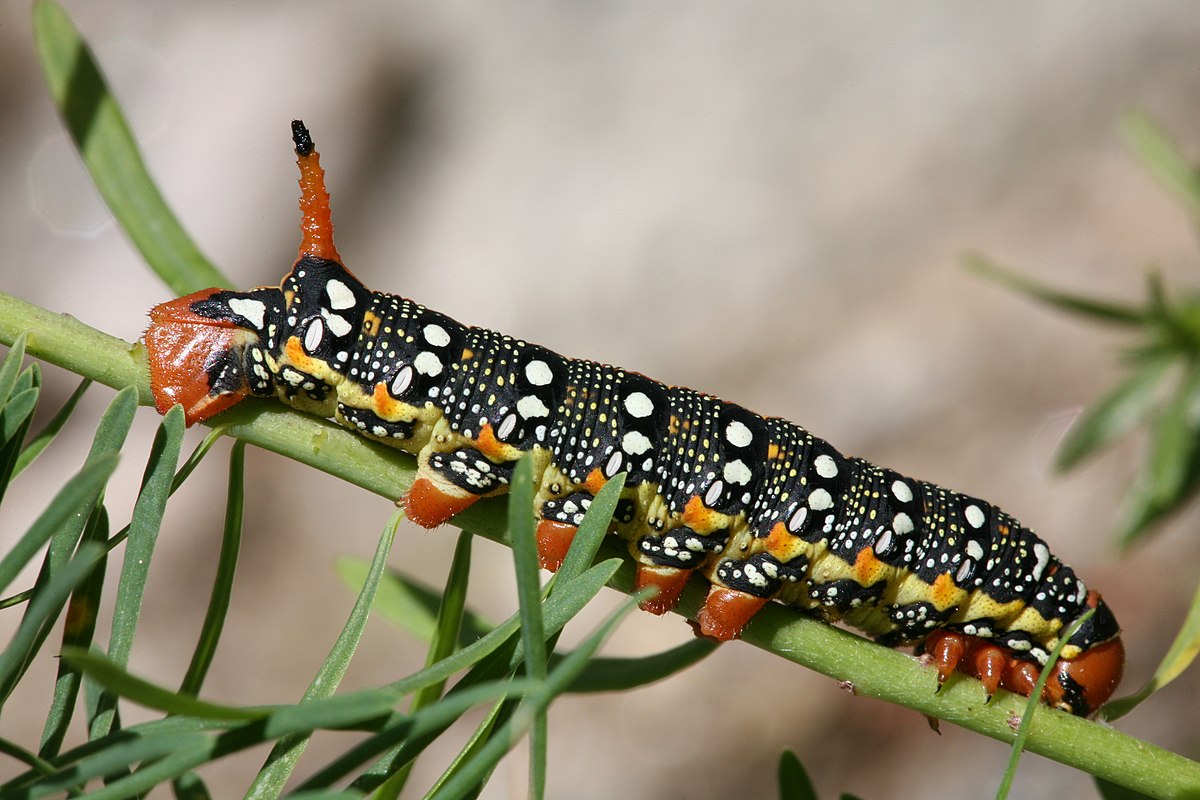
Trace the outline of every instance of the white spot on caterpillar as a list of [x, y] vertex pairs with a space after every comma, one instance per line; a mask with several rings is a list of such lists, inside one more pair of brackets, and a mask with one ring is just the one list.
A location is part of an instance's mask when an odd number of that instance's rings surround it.
[[712, 484], [705, 494], [704, 501], [705, 505], [712, 507], [719, 501], [725, 490], [724, 482], [718, 480]]
[[833, 458], [826, 454], [822, 454], [814, 460], [814, 467], [818, 475], [824, 478], [829, 479], [836, 477], [838, 473], [838, 468], [836, 463]]
[[818, 488], [811, 493], [808, 498], [808, 506], [817, 512], [831, 508], [833, 504], [832, 498], [828, 491]]
[[328, 314], [323, 311], [322, 313], [325, 318], [331, 332], [337, 337], [341, 337], [347, 335], [352, 329], [351, 324], [343, 317], [337, 314]]
[[507, 438], [515, 429], [517, 422], [517, 414], [511, 413], [504, 418], [496, 432], [497, 437], [502, 440]]
[[889, 529], [885, 529], [883, 533], [877, 538], [873, 546], [874, 551], [878, 554], [884, 554], [891, 548], [893, 536], [893, 532]]
[[553, 382], [553, 372], [547, 363], [539, 359], [536, 359], [529, 362], [525, 368], [525, 375], [530, 384], [536, 386], [546, 386]]
[[892, 521], [893, 527], [896, 533], [902, 535], [912, 532], [915, 528], [913, 521], [907, 513], [901, 512], [896, 514]]
[[245, 298], [234, 298], [229, 301], [228, 305], [233, 312], [244, 318], [254, 327], [261, 330], [264, 324], [266, 306], [262, 301]]
[[427, 342], [436, 347], [444, 347], [450, 343], [451, 339], [447, 331], [440, 325], [432, 323], [425, 326], [423, 330], [423, 336]]
[[896, 499], [903, 503], [908, 503], [913, 501], [914, 497], [911, 487], [906, 483], [900, 480], [895, 480], [891, 486], [891, 490]]
[[787, 524], [788, 530], [794, 534], [799, 532], [802, 528], [806, 520], [808, 513], [808, 507], [802, 506], [792, 515]]
[[326, 292], [332, 309], [338, 310], [352, 308], [355, 304], [355, 297], [353, 293], [346, 284], [337, 279], [330, 279], [326, 285]]
[[413, 365], [419, 373], [432, 377], [435, 377], [443, 372], [443, 364], [439, 357], [435, 354], [429, 351], [422, 351], [414, 358]]
[[752, 478], [752, 473], [750, 469], [742, 460], [738, 459], [726, 464], [723, 469], [723, 475], [726, 481], [740, 485], [744, 485], [750, 482]]
[[725, 437], [728, 442], [735, 447], [742, 448], [749, 446], [753, 439], [753, 435], [751, 431], [745, 424], [736, 420], [729, 423], [725, 431]]
[[310, 353], [315, 352], [320, 345], [324, 334], [324, 326], [320, 318], [314, 318], [309, 325], [306, 331], [304, 339], [304, 348]]
[[1032, 580], [1036, 581], [1040, 579], [1050, 559], [1050, 553], [1047, 547], [1044, 543], [1038, 542], [1033, 548], [1036, 559], [1036, 563], [1031, 574]]
[[614, 451], [605, 466], [604, 473], [606, 476], [611, 477], [617, 473], [621, 469], [623, 462], [623, 455], [618, 451]]
[[981, 528], [986, 520], [984, 512], [975, 504], [971, 504], [965, 510], [965, 517], [968, 523], [974, 528]]
[[414, 376], [413, 366], [405, 364], [399, 371], [393, 379], [390, 388], [391, 393], [396, 397], [400, 397], [407, 391], [411, 384]]
[[639, 391], [635, 391], [627, 396], [624, 401], [625, 408], [632, 417], [639, 418], [645, 418], [649, 416], [653, 413], [654, 409], [653, 403], [647, 395]]
[[516, 407], [519, 414], [523, 417], [527, 419], [538, 417], [544, 417], [549, 415], [549, 410], [539, 397], [531, 395], [522, 397], [517, 403]]
[[981, 543], [975, 540], [968, 540], [966, 548], [967, 554], [973, 559], [977, 561], [983, 559], [984, 552]]
[[642, 455], [652, 448], [652, 443], [645, 435], [637, 431], [630, 431], [623, 436], [622, 441], [622, 450], [633, 455]]

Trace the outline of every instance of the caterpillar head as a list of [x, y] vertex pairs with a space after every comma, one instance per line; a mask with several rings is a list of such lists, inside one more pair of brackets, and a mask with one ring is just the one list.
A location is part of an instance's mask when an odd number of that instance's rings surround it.
[[282, 293], [277, 289], [262, 289], [249, 292], [230, 292], [217, 289], [207, 289], [156, 306], [150, 312], [151, 324], [144, 337], [148, 354], [152, 391], [158, 411], [164, 413], [177, 403], [184, 407], [186, 425], [202, 421], [233, 405], [250, 393], [268, 393], [270, 379], [262, 363], [262, 331], [282, 314]]

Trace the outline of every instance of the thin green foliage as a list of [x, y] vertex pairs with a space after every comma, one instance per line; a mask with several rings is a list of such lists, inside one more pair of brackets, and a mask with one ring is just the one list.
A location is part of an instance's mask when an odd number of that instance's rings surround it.
[[[719, 645], [707, 639], [696, 638], [665, 651], [641, 657], [625, 658], [594, 658], [569, 688], [570, 693], [588, 693], [629, 691], [670, 677], [692, 666], [712, 654]], [[557, 654], [551, 657], [551, 665], [555, 664], [563, 657]]]
[[[400, 512], [396, 512], [386, 526], [378, 544], [371, 568], [343, 629], [332, 649], [300, 701], [300, 705], [331, 697], [340, 684], [362, 637], [379, 582], [382, 577], [401, 516]], [[260, 798], [279, 797], [309, 741], [308, 735], [298, 735], [278, 740], [247, 793], [247, 797]]]
[[[505, 725], [496, 731], [487, 743], [437, 790], [432, 796], [436, 800], [462, 797], [486, 773], [490, 772], [519, 736], [528, 731], [537, 717], [545, 712], [552, 700], [564, 691], [578, 676], [586, 664], [618, 622], [635, 607], [639, 597], [635, 596], [628, 599], [612, 614], [568, 657], [542, 681], [538, 683], [525, 702]], [[534, 785], [531, 791], [536, 791], [540, 788]]]
[[1123, 120], [1121, 128], [1127, 142], [1149, 172], [1174, 194], [1195, 219], [1200, 219], [1200, 176], [1171, 139], [1150, 117], [1140, 113], [1132, 113]]
[[[543, 629], [534, 518], [530, 511], [533, 507], [533, 456], [528, 454], [519, 460], [513, 472], [510, 487], [509, 528], [513, 541], [513, 553], [521, 622], [522, 642], [524, 649], [524, 672], [535, 684], [546, 680], [546, 650]], [[544, 711], [531, 717], [530, 768], [530, 797], [540, 798], [544, 795], [546, 775], [547, 724]]]
[[[438, 634], [438, 628], [445, 600], [444, 592], [432, 588], [427, 584], [398, 570], [389, 570], [385, 575], [377, 593], [375, 611], [383, 618], [420, 642], [432, 643]], [[464, 608], [457, 636], [457, 646], [465, 647], [488, 633], [495, 627], [495, 623], [475, 611]], [[335, 561], [335, 569], [342, 582], [354, 592], [360, 588], [369, 570], [369, 561], [358, 557], [342, 556]], [[453, 584], [449, 578], [446, 585], [447, 592]], [[456, 548], [455, 564], [459, 558]], [[468, 543], [471, 535], [466, 534]]]
[[41, 631], [49, 625], [57, 616], [69, 595], [88, 575], [105, 553], [104, 548], [96, 543], [88, 542], [80, 546], [78, 553], [51, 577], [31, 600], [27, 611], [8, 646], [0, 655], [0, 680], [7, 686], [15, 685], [15, 678], [24, 671], [42, 639]]
[[[117, 665], [124, 666], [128, 661], [137, 624], [140, 617], [145, 587], [159, 530], [170, 493], [181, 448], [184, 428], [182, 408], [176, 406], [162, 420], [151, 448], [151, 452], [133, 513], [117, 590], [112, 627], [108, 649], [109, 658]], [[115, 723], [115, 695], [104, 695], [91, 725], [90, 736], [94, 739], [107, 735]]]
[[89, 462], [63, 487], [29, 529], [0, 560], [0, 589], [5, 588], [56, 532], [61, 531], [69, 522], [83, 514], [84, 520], [96, 503], [96, 498], [116, 467], [117, 454], [105, 454]]
[[[197, 695], [214, 657], [230, 604], [236, 567], [241, 544], [244, 501], [245, 444], [236, 441], [230, 454], [225, 517], [221, 548], [205, 618], [189, 665], [179, 689], [180, 694]], [[179, 485], [177, 480], [173, 488]]]
[[808, 774], [797, 756], [790, 750], [785, 750], [781, 755], [777, 770], [780, 800], [817, 800], [815, 789]]
[[64, 10], [52, 0], [39, 0], [34, 5], [34, 35], [49, 88], [88, 171], [105, 202], [142, 255], [174, 293], [181, 295], [212, 286], [229, 285], [217, 269], [205, 258], [172, 213], [147, 170], [129, 126], [96, 61]]
[[[466, 595], [468, 586], [473, 536], [465, 531], [459, 535], [446, 584], [432, 627], [425, 667], [429, 667], [450, 656], [460, 645], [465, 646], [470, 640], [462, 641], [463, 627], [466, 620]], [[411, 761], [392, 772], [373, 793], [374, 800], [395, 800], [403, 790], [415, 763]], [[413, 695], [409, 710], [415, 711], [430, 705], [442, 696], [446, 681], [438, 681], [422, 688]], [[379, 777], [378, 767], [389, 763], [386, 757], [376, 763], [375, 778]], [[486, 631], [480, 631], [477, 636], [486, 635]]]
[[87, 390], [93, 384], [91, 380], [84, 378], [57, 413], [47, 423], [27, 444], [21, 451], [12, 472], [13, 479], [35, 461], [38, 456], [50, 445], [74, 412], [79, 402]]
[[[66, 610], [66, 619], [77, 621], [63, 626], [61, 649], [89, 650], [92, 646], [104, 583], [107, 560], [101, 559], [94, 570], [72, 594]], [[65, 660], [60, 659], [55, 687], [43, 732], [39, 755], [49, 758], [58, 754], [73, 716], [82, 678], [81, 672]], [[92, 542], [103, 545], [109, 534], [109, 519], [107, 509], [99, 503], [93, 509], [81, 539], [83, 543]]]
[[111, 657], [99, 655], [86, 650], [69, 648], [62, 652], [62, 658], [105, 688], [114, 697], [122, 697], [143, 706], [170, 714], [200, 719], [219, 720], [257, 720], [268, 716], [270, 711], [266, 709], [246, 709], [200, 700], [190, 695], [166, 689], [129, 673]]

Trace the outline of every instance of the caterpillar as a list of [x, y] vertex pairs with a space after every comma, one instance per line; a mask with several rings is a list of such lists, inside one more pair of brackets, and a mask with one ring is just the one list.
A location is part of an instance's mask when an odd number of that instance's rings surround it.
[[712, 583], [696, 622], [698, 633], [722, 641], [737, 638], [748, 621], [771, 599], [810, 610], [829, 621], [842, 620], [889, 646], [916, 645], [936, 664], [939, 686], [957, 670], [981, 679], [990, 698], [999, 686], [1029, 696], [1060, 635], [1090, 609], [1093, 613], [1066, 642], [1040, 700], [1078, 715], [1089, 716], [1112, 694], [1123, 673], [1124, 649], [1113, 613], [1040, 538], [1004, 511], [986, 502], [847, 456], [799, 426], [684, 387], [668, 386], [629, 370], [565, 356], [501, 333], [465, 325], [398, 295], [370, 291], [348, 271], [334, 245], [331, 211], [318, 154], [305, 125], [291, 124], [300, 173], [302, 234], [298, 258], [280, 285], [241, 292], [210, 288], [155, 306], [145, 337], [153, 394], [160, 413], [182, 403], [188, 425], [205, 420], [249, 395], [272, 397], [417, 456], [418, 474], [401, 503], [410, 520], [435, 528], [482, 498], [505, 493], [516, 459], [531, 451], [535, 461], [538, 554], [544, 568], [556, 570], [591, 499], [618, 472], [627, 476], [613, 531], [626, 540], [637, 567], [637, 585], [659, 590], [642, 608], [660, 615], [672, 608], [693, 572]]

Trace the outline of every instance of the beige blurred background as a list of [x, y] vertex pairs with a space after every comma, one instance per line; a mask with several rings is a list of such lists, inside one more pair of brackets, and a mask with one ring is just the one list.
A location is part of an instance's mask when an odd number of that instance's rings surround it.
[[[962, 272], [959, 255], [975, 249], [1063, 287], [1121, 298], [1141, 297], [1144, 266], [1154, 262], [1176, 287], [1196, 284], [1196, 243], [1183, 213], [1132, 159], [1117, 133], [1121, 114], [1141, 108], [1165, 124], [1192, 157], [1200, 156], [1200, 7], [1180, 2], [1108, 3], [1079, 0], [1049, 4], [522, 3], [69, 3], [125, 107], [154, 177], [199, 246], [239, 285], [276, 283], [295, 256], [297, 209], [289, 120], [308, 122], [329, 170], [340, 252], [369, 286], [403, 293], [461, 319], [706, 391], [803, 424], [847, 452], [995, 501], [1035, 528], [1108, 599], [1127, 629], [1129, 691], [1145, 681], [1183, 616], [1200, 564], [1193, 511], [1122, 559], [1110, 547], [1111, 525], [1142, 443], [1136, 440], [1064, 479], [1048, 470], [1057, 443], [1082, 406], [1115, 380], [1120, 334], [1063, 317]], [[830, 680], [736, 643], [679, 677], [635, 693], [563, 699], [551, 712], [551, 798], [772, 796], [780, 750], [799, 752], [824, 798], [844, 790], [869, 798], [990, 796], [1008, 758], [1005, 746], [945, 725], [938, 737], [917, 714], [846, 694]], [[28, 2], [0, 0], [0, 288], [130, 340], [142, 332], [147, 307], [168, 298], [100, 204], [49, 101], [32, 48]], [[204, 695], [227, 703], [295, 701], [332, 643], [354, 599], [332, 573], [336, 555], [370, 556], [390, 503], [268, 454], [252, 452], [245, 544], [229, 624]], [[171, 686], [184, 673], [212, 579], [222, 513], [224, 445], [174, 503], [158, 546], [131, 669]], [[103, 387], [2, 508], [0, 546], [12, 543], [86, 451], [91, 422], [112, 395]], [[1160, 745], [1198, 756], [1196, 670], [1119, 725]], [[345, 686], [379, 685], [419, 667], [422, 648], [381, 621], [373, 621]], [[0, 719], [0, 735], [34, 745], [57, 663], [46, 655]], [[497, 620], [514, 608], [508, 550], [479, 542], [472, 605]], [[444, 578], [455, 535], [404, 528], [391, 563], [436, 585]], [[1014, 797], [1089, 797], [1088, 777], [1030, 755], [1022, 762]], [[655, 653], [691, 635], [681, 619], [636, 615], [607, 647], [610, 654]], [[109, 498], [116, 526], [125, 522], [155, 418], [146, 410]], [[235, 796], [266, 754], [255, 750], [203, 772], [217, 796]], [[502, 764], [485, 798], [525, 796], [525, 748]], [[419, 797], [454, 751], [439, 748], [420, 762], [410, 784]], [[321, 766], [349, 737], [321, 736], [301, 768]], [[618, 600], [608, 591], [566, 637], [571, 643]], [[74, 383], [52, 367], [46, 379], [53, 407]], [[0, 635], [11, 636], [19, 611], [0, 613]]]

